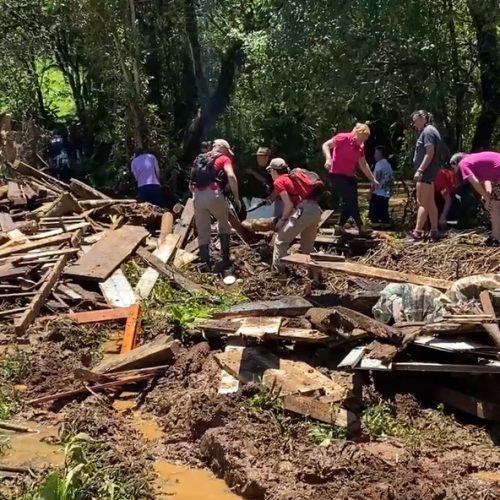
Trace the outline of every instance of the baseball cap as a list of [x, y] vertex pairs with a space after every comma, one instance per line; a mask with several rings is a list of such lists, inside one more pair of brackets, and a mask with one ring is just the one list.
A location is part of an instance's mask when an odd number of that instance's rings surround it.
[[278, 170], [282, 170], [288, 168], [288, 166], [286, 162], [283, 158], [276, 158], [272, 160], [271, 161], [269, 165], [266, 169], [268, 171], [273, 170], [271, 169]]
[[221, 146], [227, 149], [229, 154], [232, 156], [234, 156], [234, 154], [229, 144], [226, 140], [222, 139], [217, 139], [213, 141], [213, 147], [217, 146]]
[[259, 147], [256, 153], [254, 154], [257, 156], [271, 156], [271, 149], [267, 147]]

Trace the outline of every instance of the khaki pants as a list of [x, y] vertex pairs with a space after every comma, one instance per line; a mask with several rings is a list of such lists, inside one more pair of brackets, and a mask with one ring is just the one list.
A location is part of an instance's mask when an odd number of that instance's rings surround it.
[[273, 267], [281, 271], [285, 266], [280, 263], [280, 259], [286, 255], [289, 248], [294, 239], [300, 234], [301, 238], [300, 242], [302, 253], [309, 254], [314, 250], [314, 245], [318, 230], [318, 224], [321, 217], [322, 211], [317, 202], [308, 200], [299, 205], [296, 211], [279, 231], [275, 240], [273, 255]]
[[228, 218], [228, 206], [224, 196], [219, 190], [206, 190], [202, 191], [194, 191], [193, 195], [194, 209], [194, 215], [196, 227], [198, 235], [198, 242], [200, 246], [209, 244], [211, 236], [211, 216], [217, 219], [219, 234], [231, 234], [231, 227]]

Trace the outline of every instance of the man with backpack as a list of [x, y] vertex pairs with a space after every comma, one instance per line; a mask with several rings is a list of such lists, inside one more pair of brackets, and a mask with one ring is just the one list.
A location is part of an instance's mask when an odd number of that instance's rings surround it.
[[233, 197], [233, 204], [238, 213], [241, 209], [241, 204], [239, 196], [237, 179], [233, 169], [232, 161], [233, 153], [228, 142], [222, 139], [218, 139], [213, 142], [212, 149], [207, 153], [203, 153], [197, 156], [193, 164], [191, 172], [190, 187], [193, 194], [195, 223], [198, 235], [200, 261], [210, 269], [211, 265], [210, 257], [211, 215], [217, 219], [222, 255], [222, 263], [225, 270], [230, 266], [230, 243], [231, 227], [229, 221], [229, 209], [224, 195], [224, 191], [227, 185]]
[[[280, 158], [274, 158], [267, 168], [273, 179], [273, 188], [283, 203], [283, 212], [276, 226], [277, 236], [275, 240], [273, 252], [273, 267], [279, 272], [283, 272], [284, 266], [280, 261], [286, 254], [291, 244], [300, 233], [301, 253], [310, 254], [314, 249], [314, 245], [322, 212], [317, 200], [324, 186], [323, 182], [316, 173], [303, 169], [297, 168], [290, 171], [284, 159]], [[319, 284], [319, 273], [314, 273], [312, 278]]]

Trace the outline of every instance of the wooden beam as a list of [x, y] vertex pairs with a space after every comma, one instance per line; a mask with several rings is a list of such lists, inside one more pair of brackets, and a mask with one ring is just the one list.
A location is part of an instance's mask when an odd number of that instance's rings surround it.
[[107, 309], [91, 311], [77, 312], [54, 316], [44, 316], [37, 319], [40, 321], [48, 321], [67, 318], [80, 324], [91, 323], [95, 323], [109, 321], [113, 321], [121, 319], [126, 319], [131, 315], [133, 306], [130, 307]]
[[74, 264], [65, 270], [65, 275], [85, 280], [100, 281], [106, 280], [121, 264], [126, 258], [130, 256], [141, 242], [146, 239], [149, 233], [145, 228], [137, 226], [126, 225], [116, 230], [108, 232], [102, 239], [93, 245], [89, 252], [85, 254]]
[[141, 320], [141, 309], [139, 304], [134, 304], [136, 305], [131, 306], [129, 315], [126, 321], [124, 335], [122, 341], [121, 349], [120, 353], [125, 353], [129, 352], [135, 348], [137, 341], [137, 337], [139, 332]]
[[186, 242], [187, 237], [190, 229], [192, 225], [194, 217], [194, 203], [192, 198], [189, 198], [187, 201], [180, 218], [179, 218], [173, 231], [174, 233], [179, 235], [178, 247], [183, 248]]
[[313, 305], [304, 298], [296, 296], [289, 296], [281, 299], [264, 301], [257, 301], [241, 304], [231, 307], [228, 311], [214, 314], [214, 317], [220, 318], [244, 316], [270, 316], [274, 315], [285, 316], [298, 316], [308, 311]]
[[[149, 267], [141, 276], [136, 286], [135, 291], [138, 297], [145, 299], [149, 297], [159, 276], [159, 272], [152, 267]], [[168, 264], [175, 252], [180, 238], [180, 234], [168, 234], [160, 245], [160, 247], [151, 254], [156, 257], [164, 264]]]
[[282, 259], [283, 263], [302, 266], [344, 274], [366, 278], [377, 279], [390, 282], [405, 283], [411, 283], [419, 285], [430, 286], [442, 290], [446, 290], [453, 284], [450, 281], [418, 275], [410, 273], [399, 272], [351, 262], [318, 262], [303, 254], [293, 254]]
[[12, 166], [13, 169], [22, 174], [40, 180], [49, 184], [52, 190], [60, 193], [69, 189], [69, 185], [41, 171], [36, 169], [25, 163], [19, 160], [15, 160]]
[[83, 199], [98, 199], [111, 200], [111, 198], [99, 191], [85, 183], [77, 179], [71, 178], [70, 181], [69, 189], [78, 196]]
[[7, 248], [0, 250], [0, 258], [8, 256], [13, 254], [30, 251], [36, 249], [48, 246], [57, 245], [66, 242], [70, 240], [72, 235], [69, 232], [64, 234], [60, 235], [26, 243]]
[[27, 205], [27, 199], [23, 194], [19, 185], [17, 182], [9, 181], [8, 184], [8, 191], [7, 196], [10, 201], [14, 207], [25, 206]]
[[167, 361], [172, 360], [180, 348], [180, 343], [170, 337], [162, 335], [158, 337], [152, 342], [142, 345], [128, 352], [122, 353], [105, 360], [104, 360], [92, 370], [97, 373], [108, 373], [159, 365]]
[[[500, 329], [495, 319], [493, 322], [486, 322], [482, 323], [482, 325], [496, 346], [500, 348]], [[486, 314], [495, 318], [496, 314], [492, 303], [490, 294], [488, 290], [485, 290], [480, 293], [480, 300], [483, 310]]]
[[64, 268], [68, 259], [68, 255], [61, 255], [54, 266], [50, 271], [44, 282], [34, 297], [26, 310], [20, 317], [15, 320], [14, 325], [17, 336], [23, 334], [38, 314], [41, 308], [52, 291]]
[[83, 211], [77, 200], [69, 193], [66, 192], [62, 194], [55, 200], [52, 203], [44, 212], [44, 217], [60, 217], [69, 214], [75, 213], [79, 214]]
[[168, 279], [171, 280], [184, 290], [192, 294], [201, 293], [206, 293], [207, 289], [203, 286], [199, 285], [164, 263], [159, 259], [142, 247], [137, 250], [137, 255], [141, 257], [146, 263]]
[[[162, 245], [166, 237], [173, 232], [174, 223], [173, 214], [170, 212], [166, 212], [162, 215], [159, 242], [159, 247]], [[180, 240], [180, 234], [179, 237]]]

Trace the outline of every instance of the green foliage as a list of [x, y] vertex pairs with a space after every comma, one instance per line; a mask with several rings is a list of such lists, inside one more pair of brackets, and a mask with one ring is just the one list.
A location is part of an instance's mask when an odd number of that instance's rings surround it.
[[13, 390], [10, 386], [6, 385], [0, 387], [0, 421], [7, 420], [11, 418], [15, 414], [19, 411], [20, 407], [20, 401], [17, 392]]
[[31, 371], [29, 357], [26, 353], [20, 350], [15, 350], [15, 351], [7, 354], [0, 361], [0, 379], [1, 379], [7, 382], [16, 383], [22, 383], [26, 377], [28, 377]]
[[362, 419], [363, 427], [367, 434], [373, 437], [378, 436], [397, 436], [400, 430], [400, 426], [394, 416], [394, 412], [393, 407], [388, 403], [384, 402], [380, 402], [377, 404], [371, 405], [363, 412]]
[[97, 449], [92, 449], [87, 435], [79, 434], [70, 439], [65, 446], [65, 464], [63, 468], [53, 471], [36, 483], [25, 488], [21, 495], [19, 500], [81, 500], [95, 498], [106, 500], [132, 500], [136, 497], [133, 489], [128, 487], [126, 478], [115, 476], [111, 466], [107, 470], [96, 461], [94, 455]]
[[327, 447], [333, 440], [345, 440], [348, 436], [347, 429], [339, 426], [319, 423], [312, 423], [312, 422], [307, 425], [307, 433], [312, 442], [317, 445]]
[[283, 413], [283, 404], [281, 400], [266, 389], [262, 389], [262, 390], [248, 398], [244, 403], [245, 407], [255, 410], [259, 412], [271, 412], [282, 415]]

